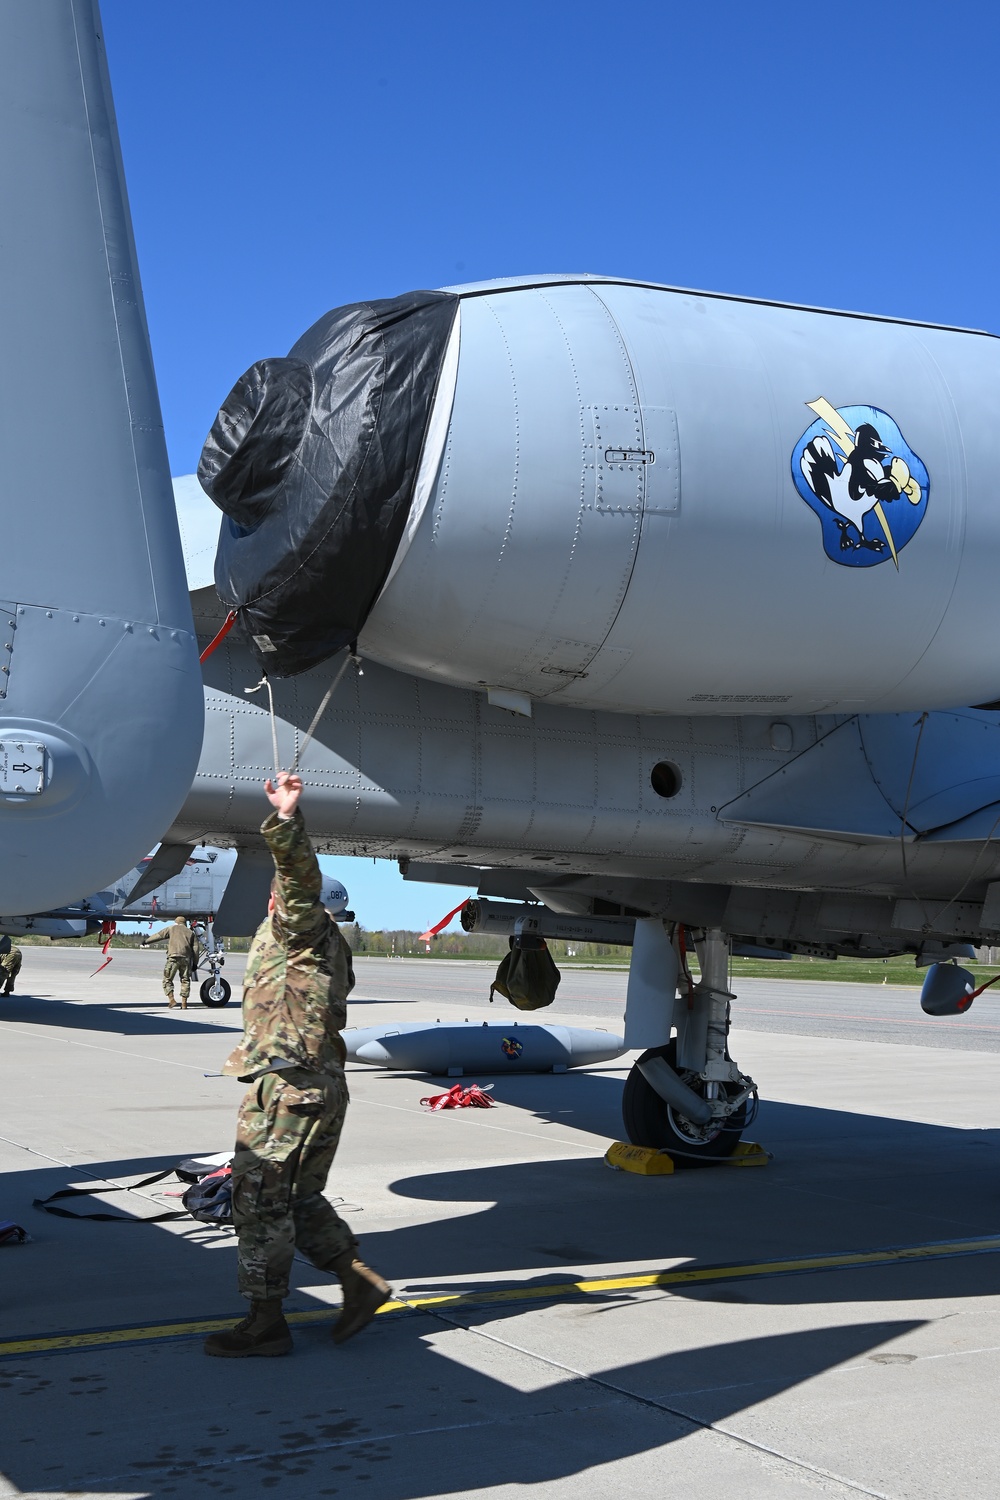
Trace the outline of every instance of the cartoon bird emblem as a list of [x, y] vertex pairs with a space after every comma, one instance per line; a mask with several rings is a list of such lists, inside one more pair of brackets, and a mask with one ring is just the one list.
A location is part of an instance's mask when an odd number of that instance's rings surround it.
[[517, 1038], [509, 1037], [503, 1037], [501, 1044], [502, 1050], [506, 1057], [511, 1060], [516, 1060], [521, 1054], [523, 1050], [523, 1045]]
[[[799, 465], [808, 490], [833, 514], [831, 518], [839, 533], [839, 546], [841, 553], [890, 553], [898, 571], [898, 547], [885, 507], [904, 497], [913, 506], [919, 506], [925, 496], [919, 481], [904, 458], [889, 447], [872, 421], [861, 421], [853, 431], [845, 417], [823, 398], [806, 403], [826, 427], [810, 438], [802, 450]], [[865, 520], [873, 512], [881, 535], [865, 535]], [[913, 529], [907, 526], [907, 541]]]

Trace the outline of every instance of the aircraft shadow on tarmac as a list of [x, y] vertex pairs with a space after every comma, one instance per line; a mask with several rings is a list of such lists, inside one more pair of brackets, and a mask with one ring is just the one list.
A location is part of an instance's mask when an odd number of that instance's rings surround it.
[[[239, 1006], [229, 1006], [230, 1023], [190, 1020], [183, 1010], [153, 1012], [148, 1008], [138, 1009], [130, 1001], [120, 1005], [113, 1001], [102, 1003], [68, 1001], [16, 992], [13, 996], [0, 999], [0, 1032], [4, 1022], [40, 1025], [134, 1037], [188, 1033], [239, 1032], [241, 1027]], [[190, 1008], [205, 1015], [207, 1011], [197, 1001]]]
[[[197, 1445], [148, 1447], [148, 1410], [170, 1417], [164, 1389], [203, 1386], [214, 1423], [261, 1397], [259, 1364], [222, 1366], [225, 1401], [219, 1410], [220, 1376], [193, 1341], [159, 1346], [154, 1358], [135, 1360], [122, 1348], [47, 1358], [0, 1361], [0, 1388], [12, 1376], [11, 1393], [37, 1396], [28, 1406], [0, 1397], [7, 1424], [76, 1421], [69, 1394], [93, 1391], [113, 1409], [112, 1452], [98, 1455], [99, 1444], [73, 1443], [57, 1484], [75, 1489], [91, 1476], [112, 1475], [103, 1493], [138, 1487], [148, 1496], [175, 1494], [186, 1463], [208, 1468], [237, 1450], [259, 1454], [269, 1476], [296, 1475], [300, 1494], [328, 1475], [341, 1484], [369, 1472], [378, 1456], [379, 1496], [400, 1500], [503, 1483], [540, 1484], [662, 1446], [873, 1351], [925, 1324], [917, 1317], [829, 1325], [683, 1350], [602, 1369], [590, 1379], [554, 1365], [542, 1398], [445, 1357], [427, 1338], [448, 1328], [495, 1328], [526, 1309], [514, 1303], [384, 1320], [350, 1347], [350, 1397], [326, 1328], [298, 1329], [295, 1354], [266, 1389], [272, 1423], [206, 1431], [199, 1420]], [[569, 1279], [563, 1267], [584, 1263], [652, 1267], [683, 1257], [687, 1266], [974, 1234], [996, 1206], [988, 1174], [998, 1135], [771, 1104], [763, 1130], [777, 1157], [767, 1170], [697, 1171], [664, 1180], [610, 1173], [599, 1158], [512, 1163], [399, 1179], [393, 1190], [413, 1200], [489, 1204], [481, 1212], [367, 1234], [359, 1215], [364, 1254], [396, 1283], [432, 1276], [492, 1277], [500, 1271], [529, 1270], [524, 1286]], [[7, 1290], [27, 1325], [7, 1335], [238, 1312], [232, 1255], [214, 1232], [193, 1224], [190, 1234], [46, 1218], [29, 1204], [76, 1177], [72, 1169], [55, 1167], [8, 1175], [1, 1207], [38, 1236], [33, 1244], [4, 1253]], [[1000, 1259], [989, 1256], [696, 1288], [671, 1288], [671, 1293], [718, 1301], [796, 1305], [990, 1295], [1000, 1290]], [[4, 1468], [17, 1487], [31, 1492], [57, 1483], [45, 1443], [29, 1455], [10, 1431]], [[567, 1317], [602, 1320], [629, 1306], [628, 1294], [610, 1293], [560, 1304]], [[88, 1170], [117, 1181], [147, 1175], [176, 1157], [94, 1164]], [[416, 1435], [376, 1452], [380, 1433], [412, 1429]], [[584, 1092], [605, 1109], [599, 1075], [591, 1075]], [[299, 1288], [289, 1307], [314, 1308], [317, 1299]], [[933, 1204], [914, 1222], [914, 1195]], [[341, 1404], [323, 1417], [324, 1393]], [[258, 1485], [255, 1468], [240, 1466], [239, 1474]], [[324, 1451], [297, 1454], [295, 1444], [324, 1447]], [[609, 1349], [629, 1337], [619, 1324]], [[344, 1438], [359, 1439], [362, 1448], [337, 1446]]]
[[[644, 1263], [648, 1268], [679, 1257], [710, 1263], [856, 1251], [1000, 1233], [1000, 1192], [996, 1178], [1000, 1130], [970, 1130], [766, 1101], [749, 1134], [774, 1153], [768, 1167], [700, 1169], [652, 1179], [611, 1171], [597, 1155], [469, 1168], [395, 1180], [391, 1191], [414, 1200], [492, 1205], [450, 1219], [445, 1235], [440, 1222], [366, 1235], [365, 1244], [377, 1264], [391, 1260], [394, 1276], [482, 1276], [497, 1268], [497, 1246], [504, 1247], [504, 1269]], [[556, 1094], [551, 1081], [523, 1076], [504, 1080], [502, 1097], [535, 1120], [591, 1131], [604, 1140], [620, 1136], [621, 1079], [594, 1072], [564, 1076]], [[862, 1294], [857, 1271], [838, 1279], [844, 1296], [891, 1297], [893, 1280], [908, 1288], [927, 1281], [938, 1295], [957, 1282], [971, 1295], [1000, 1292], [1000, 1256], [977, 1259], [925, 1262], [874, 1271], [862, 1278], [871, 1291]], [[681, 1294], [725, 1301], [828, 1299], [829, 1289], [811, 1290], [815, 1276], [732, 1286], [691, 1286]]]
[[[418, 1500], [429, 1495], [479, 1493], [483, 1486], [543, 1485], [590, 1470], [599, 1487], [601, 1466], [663, 1447], [847, 1363], [924, 1325], [917, 1319], [828, 1326], [728, 1342], [609, 1367], [588, 1378], [556, 1367], [545, 1390], [525, 1392], [447, 1357], [427, 1340], [441, 1325], [429, 1316], [372, 1328], [347, 1352], [332, 1350], [326, 1330], [298, 1333], [294, 1357], [262, 1375], [259, 1360], [226, 1365], [209, 1380], [198, 1344], [169, 1345], [145, 1369], [121, 1350], [76, 1358], [0, 1365], [0, 1384], [10, 1424], [31, 1422], [37, 1433], [60, 1421], [105, 1421], [102, 1405], [114, 1414], [110, 1438], [58, 1447], [40, 1440], [34, 1453], [7, 1443], [4, 1471], [21, 1493], [92, 1489], [153, 1497], [201, 1494], [206, 1483], [233, 1494], [281, 1485], [280, 1494], [350, 1493], [353, 1480], [377, 1479], [379, 1500]], [[189, 1406], [203, 1390], [198, 1421], [171, 1422], [171, 1389]], [[158, 1411], [157, 1436], [150, 1441], [149, 1410]], [[245, 1417], [264, 1399], [266, 1420]], [[750, 1482], [764, 1477], [746, 1453]], [[843, 1469], [854, 1467], [845, 1433]], [[96, 1402], [72, 1402], [70, 1396], [97, 1396]]]
[[[759, 1131], [775, 1156], [768, 1168], [695, 1170], [662, 1179], [610, 1171], [598, 1154], [465, 1167], [395, 1179], [390, 1190], [416, 1204], [454, 1204], [459, 1212], [425, 1223], [366, 1230], [362, 1204], [354, 1225], [363, 1237], [364, 1252], [398, 1287], [419, 1280], [452, 1292], [479, 1287], [500, 1273], [533, 1271], [526, 1285], [569, 1279], [565, 1268], [604, 1266], [608, 1276], [636, 1267], [651, 1270], [682, 1261], [686, 1267], [865, 1251], [900, 1245], [923, 1245], [998, 1233], [1000, 1200], [995, 1171], [1000, 1131], [972, 1131], [773, 1102], [762, 1107]], [[777, 1301], [789, 1303], [935, 1295], [992, 1295], [1000, 1290], [1000, 1254], [747, 1281], [671, 1287], [671, 1294], [720, 1301]], [[4, 1215], [28, 1215], [28, 1225], [42, 1242], [82, 1234], [95, 1253], [120, 1229], [43, 1218], [30, 1202], [77, 1178], [71, 1169], [56, 1167], [8, 1176]], [[156, 1287], [171, 1282], [170, 1265], [204, 1238], [194, 1223], [189, 1240], [129, 1229], [151, 1239], [141, 1247], [143, 1278]], [[178, 1160], [175, 1154], [107, 1165], [112, 1180], [148, 1174]], [[176, 1277], [188, 1310], [191, 1265]], [[616, 1082], [589, 1074], [587, 1091]], [[328, 1184], [331, 1196], [338, 1192], [336, 1164]], [[166, 1262], [152, 1275], [149, 1258]], [[210, 1302], [215, 1280], [210, 1275], [205, 1301]], [[228, 1281], [222, 1281], [217, 1295], [228, 1296]], [[361, 1128], [357, 1112], [347, 1129]], [[436, 1120], [447, 1131], [450, 1115]]]

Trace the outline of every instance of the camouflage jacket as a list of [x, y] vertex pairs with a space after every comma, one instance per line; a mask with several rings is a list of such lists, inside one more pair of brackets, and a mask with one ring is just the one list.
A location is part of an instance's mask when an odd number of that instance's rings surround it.
[[244, 981], [243, 1012], [244, 1038], [225, 1063], [223, 1071], [247, 1081], [288, 1066], [323, 1072], [342, 1065], [346, 1054], [340, 1033], [346, 1023], [346, 999], [354, 985], [351, 949], [320, 901], [321, 873], [299, 809], [285, 822], [270, 814], [261, 829], [270, 847], [276, 869], [274, 909], [257, 930], [249, 954]]
[[166, 940], [168, 957], [185, 957], [192, 965], [196, 962], [204, 948], [197, 937], [187, 925], [175, 922], [156, 933], [148, 936], [143, 941], [143, 946], [149, 946]]

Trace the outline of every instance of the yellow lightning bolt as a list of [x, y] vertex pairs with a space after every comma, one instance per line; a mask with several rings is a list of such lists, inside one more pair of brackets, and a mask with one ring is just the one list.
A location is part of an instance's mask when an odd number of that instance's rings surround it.
[[[823, 398], [805, 404], [828, 426], [834, 440], [847, 458], [854, 450], [853, 432], [843, 418], [829, 402]], [[899, 567], [897, 552], [887, 519], [880, 501], [876, 501], [873, 510], [886, 538], [897, 572]]]

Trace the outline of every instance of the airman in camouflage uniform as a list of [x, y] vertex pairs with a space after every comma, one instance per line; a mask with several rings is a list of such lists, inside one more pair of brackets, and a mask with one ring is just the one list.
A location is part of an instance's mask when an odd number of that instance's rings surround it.
[[343, 1283], [344, 1307], [332, 1335], [340, 1343], [365, 1325], [391, 1293], [385, 1281], [356, 1258], [357, 1241], [322, 1193], [340, 1138], [349, 1098], [343, 1066], [347, 1054], [340, 1034], [346, 1023], [346, 999], [354, 984], [350, 948], [320, 900], [321, 873], [298, 806], [301, 778], [283, 775], [264, 787], [275, 810], [261, 826], [276, 864], [269, 913], [253, 939], [245, 974], [243, 1005], [244, 1037], [222, 1070], [251, 1084], [239, 1111], [236, 1151], [232, 1165], [233, 1217], [238, 1237], [238, 1284], [251, 1303], [250, 1314], [233, 1330], [208, 1337], [205, 1352], [229, 1357], [288, 1354], [293, 1343], [281, 1309], [296, 1248], [320, 1269], [334, 1272]]
[[163, 973], [163, 989], [168, 1001], [168, 1008], [175, 1008], [174, 980], [179, 977], [181, 1007], [186, 1010], [190, 992], [191, 978], [196, 968], [202, 947], [196, 935], [189, 929], [185, 918], [179, 914], [171, 925], [144, 939], [141, 946], [145, 948], [165, 940], [168, 944], [166, 960]]
[[20, 970], [22, 962], [22, 952], [18, 946], [12, 943], [9, 935], [3, 935], [0, 939], [0, 983], [4, 995], [12, 994], [14, 987], [14, 982]]

